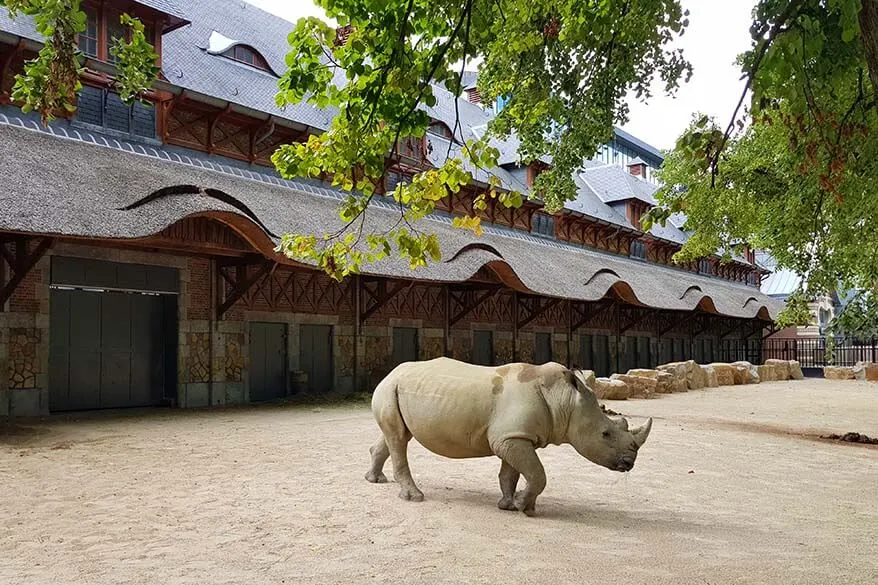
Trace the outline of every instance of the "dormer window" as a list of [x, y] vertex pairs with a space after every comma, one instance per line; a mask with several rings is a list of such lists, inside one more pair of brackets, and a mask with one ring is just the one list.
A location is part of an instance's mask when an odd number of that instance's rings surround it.
[[265, 58], [250, 46], [238, 44], [223, 53], [224, 56], [231, 59], [264, 71], [270, 72], [270, 68]]
[[554, 236], [554, 218], [548, 214], [542, 213], [534, 213], [532, 220], [532, 233], [550, 237]]
[[453, 140], [454, 136], [450, 128], [443, 122], [438, 121], [430, 124], [427, 131], [430, 134], [448, 139], [449, 140]]
[[421, 164], [424, 159], [424, 142], [423, 137], [408, 137], [401, 139], [398, 143], [397, 154], [403, 159], [410, 164]]
[[703, 258], [698, 261], [698, 271], [700, 274], [711, 275], [712, 273], [712, 266], [710, 260], [705, 258]]
[[646, 260], [646, 243], [642, 240], [636, 240], [631, 243], [630, 250], [630, 257], [635, 259]]
[[98, 38], [99, 34], [98, 27], [98, 14], [95, 8], [91, 6], [85, 5], [81, 8], [86, 15], [86, 23], [85, 30], [79, 34], [78, 42], [79, 50], [87, 56], [97, 58], [98, 56]]
[[[116, 63], [116, 58], [112, 55], [111, 51], [118, 38], [130, 42], [130, 30], [128, 26], [122, 24], [121, 19], [122, 15], [126, 13], [139, 20], [144, 26], [144, 35], [147, 41], [152, 45], [157, 54], [161, 55], [161, 48], [159, 40], [157, 25], [162, 22], [160, 12], [139, 6], [130, 10], [126, 8], [124, 12], [94, 1], [88, 2], [82, 1], [81, 10], [85, 13], [86, 19], [84, 30], [78, 34], [77, 43], [79, 51], [86, 56], [94, 59], [111, 63]], [[164, 21], [165, 25], [164, 31], [170, 30], [188, 22], [178, 17], [172, 17], [173, 27], [167, 25], [169, 21]]]

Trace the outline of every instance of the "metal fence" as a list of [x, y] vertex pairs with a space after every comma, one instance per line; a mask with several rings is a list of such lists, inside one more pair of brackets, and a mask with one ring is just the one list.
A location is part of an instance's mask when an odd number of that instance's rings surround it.
[[826, 365], [852, 366], [859, 362], [878, 362], [878, 339], [865, 340], [846, 338], [821, 336], [812, 338], [767, 339], [762, 342], [762, 360], [773, 359], [798, 360], [804, 368], [821, 368]]

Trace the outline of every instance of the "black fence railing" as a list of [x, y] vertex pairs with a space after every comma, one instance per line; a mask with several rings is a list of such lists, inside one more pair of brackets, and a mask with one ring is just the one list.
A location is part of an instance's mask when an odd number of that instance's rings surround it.
[[826, 365], [847, 366], [852, 366], [859, 362], [878, 362], [878, 339], [865, 340], [846, 338], [821, 336], [812, 338], [767, 339], [762, 342], [762, 363], [766, 359], [798, 360], [804, 368], [821, 368]]

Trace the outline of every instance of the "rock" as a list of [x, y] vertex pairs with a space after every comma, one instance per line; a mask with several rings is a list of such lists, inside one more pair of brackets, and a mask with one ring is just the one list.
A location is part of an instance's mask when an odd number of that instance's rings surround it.
[[594, 385], [594, 394], [598, 399], [613, 400], [626, 400], [630, 395], [630, 390], [627, 384], [620, 380], [604, 378], [596, 378]]
[[739, 361], [731, 364], [735, 370], [735, 383], [740, 385], [747, 384], [755, 384], [760, 383], [760, 376], [755, 366], [749, 362], [745, 361]]
[[873, 381], [878, 381], [878, 363], [868, 362], [858, 362], [854, 368], [854, 374], [858, 380]]
[[777, 369], [772, 365], [764, 364], [756, 366], [757, 373], [759, 377], [761, 382], [777, 381]]
[[659, 372], [657, 370], [649, 369], [632, 369], [627, 372], [627, 375], [645, 377], [655, 379], [657, 378]]
[[718, 386], [727, 386], [735, 384], [735, 369], [732, 365], [724, 363], [714, 363], [709, 365], [714, 369], [717, 377]]
[[658, 366], [656, 369], [661, 372], [667, 373], [672, 375], [674, 379], [672, 386], [675, 392], [685, 392], [688, 388], [688, 369], [685, 362], [677, 362]]
[[649, 398], [656, 392], [657, 380], [651, 378], [636, 376], [632, 376], [624, 374], [613, 374], [610, 379], [622, 381], [629, 387], [630, 391], [629, 397], [634, 398]]
[[776, 375], [775, 380], [784, 381], [791, 379], [790, 362], [786, 360], [776, 359], [769, 359], [764, 363], [767, 365], [774, 366]]
[[[793, 380], [804, 380], [804, 375], [802, 371], [800, 361], [792, 360], [789, 362], [790, 366], [790, 378]], [[876, 380], [878, 380], [878, 368], [875, 372]]]
[[[665, 394], [673, 393], [679, 391], [675, 385], [676, 381], [672, 374], [665, 372], [656, 372], [656, 393]], [[683, 392], [686, 389], [684, 385]]]
[[693, 390], [705, 388], [707, 384], [707, 373], [693, 360], [689, 360], [684, 362], [674, 362], [660, 366], [656, 369], [678, 375], [681, 368], [685, 371], [686, 380], [688, 389]]
[[702, 366], [706, 374], [707, 378], [707, 388], [714, 388], [719, 386], [717, 375], [715, 370], [710, 364]]
[[840, 366], [824, 366], [824, 379], [847, 380], [854, 380], [856, 377], [853, 368]]

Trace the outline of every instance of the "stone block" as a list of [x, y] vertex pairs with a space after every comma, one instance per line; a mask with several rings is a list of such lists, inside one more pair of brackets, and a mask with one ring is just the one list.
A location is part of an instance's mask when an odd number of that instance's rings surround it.
[[48, 414], [48, 401], [44, 397], [45, 392], [38, 389], [10, 389], [8, 392], [9, 400], [8, 415], [16, 417], [33, 417]]
[[657, 383], [656, 379], [637, 376], [631, 376], [624, 374], [613, 374], [610, 379], [624, 382], [630, 389], [629, 398], [648, 398], [655, 394]]
[[[800, 361], [792, 360], [789, 362], [790, 366], [790, 378], [793, 380], [804, 380], [804, 375], [802, 371]], [[876, 369], [875, 374], [877, 381], [878, 379], [878, 369]]]
[[756, 384], [760, 382], [760, 378], [755, 366], [749, 362], [745, 361], [739, 361], [731, 364], [734, 369], [735, 383], [739, 385], [750, 384]]
[[179, 403], [182, 408], [193, 408], [209, 406], [210, 402], [209, 397], [209, 383], [190, 383], [181, 386], [179, 390]]
[[604, 378], [595, 378], [594, 394], [598, 399], [609, 400], [626, 400], [630, 394], [630, 390], [627, 384], [620, 380]]
[[824, 379], [847, 380], [852, 380], [856, 379], [853, 367], [835, 366], [824, 366]]
[[224, 385], [225, 403], [226, 405], [242, 404], [246, 402], [245, 385], [243, 382], [228, 382]]
[[10, 390], [0, 390], [0, 417], [5, 417], [10, 415]]
[[715, 369], [710, 365], [700, 366], [704, 369], [706, 376], [707, 381], [706, 388], [714, 388], [719, 386], [717, 374]]
[[669, 394], [678, 391], [678, 386], [675, 385], [675, 379], [672, 374], [665, 372], [656, 372], [656, 393], [663, 394]]
[[868, 362], [858, 362], [852, 369], [857, 380], [870, 381], [878, 381], [878, 363]]
[[673, 385], [674, 391], [684, 391], [688, 390], [688, 367], [685, 362], [676, 362], [658, 366], [655, 370], [667, 373], [672, 375], [674, 379]]
[[627, 372], [627, 375], [645, 377], [657, 379], [659, 371], [651, 369], [632, 369]]
[[717, 382], [719, 386], [729, 386], [735, 384], [735, 369], [732, 365], [724, 363], [714, 363], [709, 365], [715, 370], [717, 378]]
[[790, 362], [788, 360], [774, 359], [769, 359], [765, 361], [766, 365], [774, 366], [777, 380], [781, 381], [785, 381], [791, 378]]

